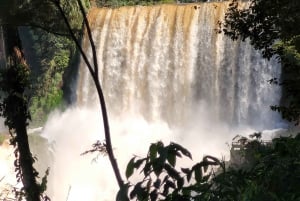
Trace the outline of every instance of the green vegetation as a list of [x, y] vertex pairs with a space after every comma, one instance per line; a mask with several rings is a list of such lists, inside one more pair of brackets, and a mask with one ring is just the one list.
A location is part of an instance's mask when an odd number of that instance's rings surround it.
[[30, 81], [30, 71], [22, 53], [20, 48], [21, 46], [18, 33], [17, 28], [13, 26], [6, 26], [3, 28], [6, 36], [11, 36], [5, 38], [6, 50], [7, 48], [6, 68], [0, 70], [0, 89], [1, 93], [0, 112], [0, 116], [5, 117], [5, 124], [8, 128], [12, 138], [11, 143], [15, 149], [14, 153], [16, 158], [14, 162], [16, 177], [18, 181], [22, 181], [23, 185], [23, 188], [19, 190], [15, 190], [17, 200], [21, 200], [24, 196], [29, 201], [38, 201], [42, 198], [41, 194], [46, 190], [42, 188], [45, 184], [44, 180], [40, 185], [37, 181], [38, 173], [33, 167], [34, 159], [30, 152], [28, 141], [27, 129], [26, 128], [30, 119], [30, 116], [28, 108], [28, 100], [29, 93], [28, 88]]
[[[229, 164], [229, 167], [225, 167], [225, 163], [211, 156], [205, 156], [201, 162], [197, 163], [190, 168], [182, 167], [178, 167], [177, 160], [183, 157], [192, 158], [190, 152], [174, 142], [165, 147], [162, 142], [151, 144], [147, 156], [144, 158], [133, 157], [127, 165], [126, 174], [128, 179], [135, 173], [143, 177], [141, 181], [134, 183], [128, 182], [118, 193], [118, 200], [143, 200], [188, 201], [192, 200], [211, 201], [239, 201], [243, 200], [260, 201], [298, 201], [300, 198], [300, 134], [294, 138], [290, 137], [280, 137], [267, 144], [260, 140], [260, 133], [256, 133], [250, 137], [254, 139], [242, 138], [239, 142], [242, 148], [234, 153], [243, 157], [243, 162], [234, 167]], [[212, 167], [218, 167], [218, 169]]]
[[268, 0], [251, 0], [249, 8], [239, 9], [239, 1], [233, 0], [225, 17], [224, 23], [221, 23], [221, 31], [234, 40], [240, 39], [243, 40], [249, 39], [254, 48], [262, 51], [263, 56], [269, 59], [272, 57], [277, 57], [278, 61], [282, 64], [282, 78], [274, 78], [270, 80], [271, 83], [283, 85], [283, 92], [281, 104], [278, 106], [272, 106], [271, 109], [281, 112], [283, 118], [298, 124], [300, 119], [300, 95], [299, 91], [300, 81], [300, 28], [300, 17], [298, 13], [300, 6], [300, 1], [296, 0], [282, 0], [278, 1]]
[[[30, 74], [31, 86], [29, 86], [30, 96], [29, 106], [32, 118], [31, 126], [41, 126], [45, 121], [50, 111], [57, 107], [62, 107], [63, 100], [64, 96], [62, 87], [64, 87], [63, 79], [66, 69], [74, 65], [75, 55], [76, 50], [75, 46], [70, 39], [70, 36], [65, 24], [61, 19], [60, 14], [51, 0], [47, 0], [42, 3], [36, 0], [25, 1], [27, 2], [9, 1], [1, 1], [0, 8], [0, 24], [8, 24], [16, 26], [27, 26], [24, 28], [20, 28], [20, 32], [27, 62], [31, 71]], [[82, 17], [79, 12], [76, 0], [69, 1], [60, 1], [76, 34], [79, 38], [82, 30]], [[86, 10], [90, 5], [88, 0], [85, 0], [83, 5]]]
[[295, 137], [282, 137], [273, 139], [271, 143], [266, 144], [261, 141], [259, 137], [253, 140], [246, 139], [244, 142], [244, 154], [245, 162], [248, 166], [241, 165], [240, 169], [234, 169], [230, 168], [226, 171], [216, 176], [212, 181], [214, 196], [220, 201], [239, 200], [275, 201], [279, 200], [286, 201], [295, 201], [300, 199], [300, 165], [300, 133]]
[[[28, 140], [27, 129], [31, 116], [29, 110], [29, 99], [34, 95], [44, 95], [49, 99], [44, 99], [46, 103], [41, 102], [42, 99], [37, 100], [31, 99], [39, 103], [46, 110], [57, 105], [61, 98], [61, 92], [56, 89], [48, 89], [43, 86], [47, 84], [56, 85], [61, 76], [55, 72], [60, 72], [68, 62], [68, 52], [64, 49], [65, 41], [61, 42], [58, 38], [41, 38], [45, 45], [48, 41], [50, 46], [34, 47], [37, 52], [35, 52], [36, 56], [41, 56], [40, 60], [35, 62], [42, 64], [36, 72], [45, 72], [40, 78], [30, 73], [32, 72], [25, 59], [21, 42], [19, 26], [31, 26], [54, 32], [59, 35], [67, 36], [64, 30], [64, 23], [60, 24], [60, 18], [56, 14], [55, 5], [47, 1], [42, 2], [33, 0], [24, 2], [16, 1], [0, 1], [0, 23], [3, 27], [4, 33], [6, 53], [6, 68], [1, 70], [0, 81], [1, 100], [0, 105], [0, 116], [5, 117], [5, 125], [7, 126], [12, 137], [11, 143], [15, 148], [15, 159], [14, 163], [16, 176], [18, 182], [22, 182], [23, 186], [20, 190], [13, 189], [17, 200], [23, 200], [24, 196], [29, 201], [50, 200], [47, 196], [42, 195], [46, 188], [48, 169], [40, 184], [37, 181], [38, 173], [33, 166], [35, 160], [30, 151]], [[71, 8], [77, 8], [71, 6], [70, 1], [61, 2], [68, 13], [68, 17], [73, 18], [70, 21], [76, 30], [81, 29], [80, 16], [78, 19], [76, 10], [68, 10]], [[47, 35], [34, 33], [31, 40], [39, 41], [35, 37], [39, 38]], [[29, 86], [32, 84], [31, 79], [42, 82], [42, 85], [37, 84], [33, 86]], [[55, 52], [51, 51], [51, 44], [57, 48]], [[39, 87], [42, 88], [34, 91], [32, 90]], [[50, 49], [45, 52], [45, 47]], [[41, 66], [47, 69], [40, 68]]]
[[27, 39], [33, 45], [27, 50], [31, 51], [32, 57], [28, 59], [31, 70], [32, 96], [30, 103], [30, 108], [33, 124], [38, 125], [42, 125], [45, 121], [48, 114], [56, 108], [62, 106], [63, 102], [63, 74], [75, 58], [75, 54], [76, 50], [74, 45], [68, 37], [56, 36], [39, 29], [33, 29], [29, 30], [27, 29], [23, 31], [26, 32]]
[[153, 201], [158, 200], [179, 201], [202, 200], [209, 200], [208, 197], [212, 186], [209, 181], [214, 174], [214, 170], [209, 168], [212, 166], [219, 166], [225, 170], [225, 165], [216, 158], [211, 156], [205, 156], [201, 162], [197, 163], [190, 168], [186, 168], [181, 167], [180, 170], [177, 166], [177, 160], [182, 157], [187, 157], [192, 159], [192, 155], [188, 150], [176, 143], [171, 143], [166, 146], [161, 142], [151, 144], [147, 156], [141, 159], [135, 157], [131, 159], [127, 166], [126, 173], [126, 177], [130, 178], [135, 171], [143, 175], [144, 178], [139, 182], [135, 184], [128, 183], [119, 191], [117, 200], [129, 200], [128, 196], [129, 194], [130, 199], [143, 200], [149, 200]]

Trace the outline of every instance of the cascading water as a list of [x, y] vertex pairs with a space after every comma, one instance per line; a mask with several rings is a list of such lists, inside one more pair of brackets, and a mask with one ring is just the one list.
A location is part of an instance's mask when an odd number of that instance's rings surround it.
[[[107, 104], [111, 126], [112, 141], [117, 160], [124, 174], [126, 164], [134, 154], [144, 156], [150, 143], [159, 140], [166, 142], [175, 141], [187, 147], [194, 155], [194, 161], [200, 160], [204, 153], [218, 156], [227, 155], [228, 148], [224, 144], [239, 132], [269, 129], [280, 127], [280, 116], [270, 111], [269, 106], [278, 103], [280, 98], [280, 89], [268, 84], [267, 80], [280, 75], [280, 66], [274, 61], [267, 62], [245, 42], [234, 42], [220, 34], [216, 34], [217, 22], [223, 20], [228, 3], [205, 3], [192, 5], [164, 5], [144, 7], [128, 7], [113, 9], [92, 9], [88, 15], [96, 43], [101, 81]], [[90, 147], [93, 142], [104, 139], [97, 97], [94, 86], [86, 68], [82, 61], [77, 86], [77, 104], [63, 113], [55, 112], [47, 123], [42, 134], [53, 144], [54, 158], [51, 163], [49, 193], [52, 200], [61, 201], [67, 200], [72, 201], [114, 200], [118, 188], [107, 158], [100, 156], [95, 164], [91, 162], [94, 156], [79, 156]], [[83, 46], [91, 61], [91, 51], [88, 47], [88, 40], [83, 40]]]
[[[217, 24], [224, 16], [226, 4], [207, 3], [205, 4], [180, 6], [174, 5], [168, 5], [148, 7], [135, 7], [115, 9], [95, 9], [90, 12], [90, 19], [93, 29], [93, 34], [96, 41], [101, 81], [108, 105], [108, 109], [112, 115], [119, 114], [140, 114], [149, 121], [164, 121], [173, 126], [188, 120], [190, 115], [195, 115], [195, 107], [205, 103], [209, 112], [217, 121], [221, 120], [231, 125], [245, 125], [260, 129], [273, 127], [279, 116], [269, 111], [268, 105], [279, 103], [280, 89], [275, 89], [268, 84], [267, 80], [279, 74], [280, 69], [276, 62], [268, 62], [262, 59], [259, 53], [253, 50], [248, 43], [234, 42], [220, 34], [216, 34]], [[81, 70], [78, 87], [78, 101], [80, 105], [95, 105], [98, 100], [88, 70], [84, 66]], [[84, 45], [88, 46], [88, 41], [84, 41]], [[89, 49], [88, 55], [92, 54]]]

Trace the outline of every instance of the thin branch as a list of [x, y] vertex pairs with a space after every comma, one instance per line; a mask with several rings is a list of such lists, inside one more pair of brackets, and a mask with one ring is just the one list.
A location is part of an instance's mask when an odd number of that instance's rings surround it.
[[96, 51], [91, 32], [87, 18], [80, 0], [77, 0], [83, 17], [84, 19], [84, 23], [87, 29], [88, 35], [93, 53], [94, 69], [92, 67], [88, 59], [75, 35], [65, 14], [60, 4], [60, 0], [53, 0], [54, 4], [56, 5], [60, 12], [66, 24], [68, 29], [70, 32], [71, 36], [79, 50], [87, 66], [92, 77], [97, 90], [98, 95], [100, 103], [103, 121], [106, 144], [106, 145], [108, 156], [110, 161], [117, 181], [120, 188], [124, 185], [118, 166], [117, 162], [114, 156], [112, 146], [110, 132], [109, 124], [106, 106], [104, 97], [103, 93], [98, 76], [98, 67]]
[[75, 43], [79, 50], [89, 70], [91, 75], [93, 76], [94, 72], [94, 71], [90, 63], [79, 42], [75, 35], [67, 18], [60, 4], [60, 1], [58, 0], [53, 0], [53, 2], [57, 7], [63, 18], [70, 33], [71, 37]]
[[81, 0], [77, 0], [77, 1], [79, 5], [80, 10], [83, 16], [84, 23], [86, 26], [88, 37], [91, 45], [93, 56], [94, 67], [94, 71], [96, 75], [94, 75], [98, 78], [96, 79], [100, 79], [98, 77], [98, 66], [96, 50], [95, 44], [93, 39], [91, 30], [89, 24], [89, 23], [86, 16], [83, 5], [82, 4]]
[[36, 28], [41, 29], [49, 33], [51, 33], [55, 35], [66, 37], [70, 37], [70, 33], [57, 32], [57, 31], [50, 29], [49, 29], [46, 27], [33, 23], [30, 23], [27, 25], [33, 28]]
[[100, 83], [97, 71], [98, 71], [98, 68], [96, 51], [93, 40], [90, 27], [84, 10], [80, 0], [77, 0], [80, 6], [80, 8], [82, 15], [84, 19], [84, 23], [86, 26], [88, 34], [89, 39], [92, 46], [91, 46], [93, 53], [94, 64], [95, 66], [94, 72], [97, 75], [93, 75], [94, 82], [96, 87], [100, 103], [103, 121], [106, 144], [106, 147], [109, 158], [110, 161], [115, 175], [119, 186], [120, 188], [123, 187], [124, 183], [122, 179], [116, 159], [115, 159], [112, 147], [111, 137], [110, 133], [109, 122], [108, 118], [106, 105], [105, 100], [102, 89]]

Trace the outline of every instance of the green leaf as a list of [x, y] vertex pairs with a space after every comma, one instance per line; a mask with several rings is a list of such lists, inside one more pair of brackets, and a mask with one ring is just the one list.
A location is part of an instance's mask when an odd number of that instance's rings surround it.
[[153, 184], [156, 189], [159, 189], [161, 184], [161, 179], [158, 178], [154, 183], [155, 184]]
[[140, 194], [143, 190], [142, 186], [143, 180], [142, 182], [138, 182], [134, 187], [134, 188], [130, 193], [130, 198], [133, 199], [133, 198], [138, 196], [138, 194]]
[[195, 180], [198, 182], [200, 182], [202, 179], [202, 173], [201, 164], [199, 163], [197, 163], [193, 168], [195, 176]]
[[169, 165], [170, 164], [165, 164], [164, 167], [168, 174], [168, 175], [177, 180], [181, 177], [180, 176], [176, 169]]
[[134, 168], [139, 169], [140, 165], [145, 161], [146, 161], [146, 158], [141, 159], [137, 160], [134, 164]]
[[190, 173], [190, 169], [188, 168], [181, 168], [181, 171], [186, 174]]
[[129, 162], [126, 169], [126, 174], [125, 172], [126, 176], [127, 179], [133, 174], [135, 163], [134, 164], [135, 157], [133, 157]]
[[182, 188], [184, 184], [184, 180], [181, 176], [179, 179], [178, 177], [177, 183], [177, 187], [178, 189], [182, 189]]
[[158, 193], [156, 189], [154, 190], [150, 193], [150, 197], [151, 201], [156, 201], [158, 196]]
[[174, 148], [176, 151], [179, 151], [184, 155], [190, 158], [191, 159], [192, 159], [192, 155], [191, 154], [187, 149], [176, 143], [173, 143], [173, 141], [170, 145], [170, 147]]
[[150, 173], [151, 167], [151, 163], [146, 163], [144, 169], [143, 167], [144, 176], [147, 177]]
[[187, 181], [189, 182], [192, 176], [193, 171], [191, 171], [187, 173]]
[[152, 161], [157, 157], [157, 153], [158, 149], [157, 144], [151, 144], [151, 145], [149, 149], [148, 155], [150, 156], [150, 161]]
[[175, 153], [170, 151], [168, 153], [167, 159], [171, 166], [175, 167], [176, 161], [176, 154], [175, 156], [176, 152]]
[[164, 161], [160, 158], [156, 159], [158, 160], [153, 161], [152, 165], [154, 173], [157, 175], [155, 176], [159, 176], [162, 172], [164, 164]]

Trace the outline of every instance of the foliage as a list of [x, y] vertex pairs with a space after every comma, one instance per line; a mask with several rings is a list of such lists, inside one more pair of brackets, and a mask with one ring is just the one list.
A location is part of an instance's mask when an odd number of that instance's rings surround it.
[[248, 156], [247, 160], [251, 160], [251, 166], [238, 169], [229, 168], [226, 172], [220, 174], [213, 179], [212, 182], [214, 186], [212, 193], [217, 200], [225, 201], [234, 200], [255, 200], [259, 201], [268, 200], [268, 201], [287, 200], [291, 201], [300, 199], [300, 193], [298, 189], [300, 188], [300, 147], [300, 135], [298, 134], [295, 138], [289, 137], [282, 137], [274, 139], [271, 144], [265, 144], [258, 140], [249, 140], [245, 148], [246, 152]]
[[[7, 60], [7, 68], [1, 69], [0, 76], [0, 88], [1, 94], [0, 111], [0, 115], [5, 118], [5, 125], [7, 126], [12, 137], [11, 144], [14, 145], [15, 149], [14, 153], [16, 158], [14, 162], [17, 181], [23, 183], [23, 187], [19, 190], [14, 191], [17, 199], [21, 201], [24, 196], [29, 201], [49, 200], [41, 194], [45, 191], [46, 181], [44, 178], [42, 184], [39, 184], [35, 181], [38, 176], [37, 172], [33, 167], [34, 159], [31, 154], [29, 149], [27, 131], [26, 133], [26, 128], [30, 119], [30, 115], [28, 109], [28, 97], [27, 88], [29, 85], [29, 77], [30, 71], [18, 46], [16, 38], [12, 38], [9, 42], [8, 48], [9, 52]], [[7, 27], [6, 33], [11, 34], [16, 33], [16, 28]]]
[[[68, 31], [66, 26], [64, 22], [60, 19], [60, 15], [58, 11], [53, 3], [54, 0], [44, 0], [41, 4], [41, 0], [16, 1], [18, 0], [1, 0], [0, 5], [0, 24], [8, 24], [18, 26], [26, 26], [40, 28], [45, 29], [46, 31], [54, 33], [60, 35], [68, 35]], [[72, 26], [76, 32], [80, 32], [82, 23], [82, 17], [78, 8], [77, 4], [77, 0], [61, 0], [60, 2], [65, 11], [70, 22]], [[84, 0], [83, 4], [87, 9], [89, 6], [89, 0]]]
[[[278, 1], [270, 0], [250, 0], [250, 6], [245, 8], [240, 8], [238, 0], [233, 0], [225, 16], [225, 19], [223, 25], [223, 30], [225, 34], [234, 40], [239, 39], [245, 40], [245, 39], [249, 38], [251, 43], [256, 49], [260, 49], [265, 57], [269, 58], [278, 52], [274, 47], [274, 43], [280, 39], [285, 42], [289, 40], [295, 36], [299, 35], [300, 29], [298, 25], [300, 24], [300, 17], [298, 14], [298, 10], [300, 6], [300, 2], [297, 0], [282, 0]], [[299, 45], [297, 49], [299, 50]]]
[[13, 129], [15, 126], [15, 119], [17, 119], [17, 114], [18, 116], [20, 112], [25, 119], [30, 119], [30, 115], [27, 108], [28, 102], [28, 97], [24, 94], [25, 90], [25, 86], [28, 86], [29, 82], [29, 70], [25, 64], [19, 63], [15, 63], [15, 61], [10, 61], [10, 68], [2, 69], [0, 73], [0, 87], [1, 92], [0, 113], [1, 116], [5, 117], [5, 124], [9, 129]]
[[[224, 163], [220, 162], [217, 158], [210, 156], [205, 156], [201, 162], [197, 163], [190, 168], [180, 168], [180, 170], [176, 167], [177, 159], [183, 156], [192, 159], [192, 155], [187, 149], [176, 143], [171, 143], [165, 147], [161, 141], [151, 144], [147, 156], [144, 158], [133, 157], [129, 162], [126, 169], [126, 177], [129, 178], [133, 175], [134, 171], [138, 171], [143, 174], [143, 180], [135, 184], [127, 183], [119, 192], [117, 200], [123, 200], [128, 199], [127, 194], [129, 193], [130, 199], [143, 200], [149, 200], [153, 201], [158, 200], [176, 200], [180, 201], [197, 200], [201, 200], [206, 198], [211, 187], [209, 180], [213, 177], [214, 173], [212, 166], [219, 166], [225, 169]], [[130, 191], [127, 193], [123, 192]]]
[[300, 115], [300, 97], [299, 93], [300, 79], [299, 81], [300, 73], [300, 38], [300, 17], [298, 13], [300, 6], [300, 1], [296, 0], [251, 0], [249, 7], [242, 8], [237, 0], [233, 0], [225, 16], [224, 22], [219, 24], [221, 27], [220, 32], [222, 31], [233, 40], [239, 39], [244, 40], [248, 39], [253, 46], [253, 47], [262, 51], [263, 56], [269, 59], [275, 56], [282, 65], [282, 78], [273, 78], [269, 81], [272, 83], [283, 85], [283, 93], [280, 105], [271, 106], [271, 109], [281, 112], [282, 117], [297, 124], [299, 123]]
[[46, 32], [40, 29], [24, 29], [23, 33], [28, 41], [33, 46], [27, 50], [33, 55], [28, 60], [32, 70], [31, 83], [32, 87], [30, 105], [30, 111], [32, 116], [33, 124], [37, 124], [39, 125], [45, 122], [48, 114], [54, 109], [62, 105], [63, 99], [63, 74], [70, 65], [75, 56], [75, 47], [69, 38], [54, 35]]
[[[250, 137], [255, 139], [244, 138], [240, 142], [244, 147], [241, 151], [245, 161], [238, 168], [234, 168], [230, 165], [226, 169], [224, 163], [211, 156], [205, 156], [201, 162], [197, 163], [190, 168], [181, 168], [179, 171], [176, 166], [176, 162], [178, 158], [183, 156], [191, 158], [190, 152], [178, 144], [172, 143], [165, 147], [162, 142], [151, 144], [146, 158], [141, 158], [134, 157], [129, 161], [126, 171], [126, 177], [130, 179], [135, 171], [143, 175], [143, 179], [133, 185], [130, 181], [121, 188], [117, 196], [117, 200], [127, 200], [131, 199], [138, 200], [149, 200], [188, 201], [192, 200], [215, 201], [239, 201], [243, 200], [264, 201], [295, 201], [300, 199], [300, 193], [298, 190], [300, 186], [300, 133], [295, 137], [282, 137], [273, 139], [272, 143], [266, 143], [260, 139], [260, 133], [256, 133]], [[220, 168], [215, 173], [212, 166], [216, 166]]]
[[[3, 0], [0, 4], [0, 24], [8, 24], [18, 26], [26, 26], [32, 28], [21, 28], [20, 32], [26, 35], [22, 42], [28, 46], [34, 45], [25, 54], [32, 72], [30, 80], [32, 85], [30, 96], [30, 109], [35, 125], [40, 125], [45, 122], [48, 113], [55, 108], [61, 105], [63, 98], [63, 84], [62, 80], [63, 74], [66, 69], [75, 57], [75, 45], [71, 42], [69, 33], [65, 24], [61, 19], [59, 11], [55, 6], [52, 0], [46, 0], [41, 3], [39, 0], [20, 1]], [[82, 18], [77, 4], [77, 0], [61, 0], [60, 2], [73, 29], [73, 30], [78, 37], [81, 33], [82, 25]], [[83, 0], [83, 7], [86, 9], [90, 6], [88, 0]]]

